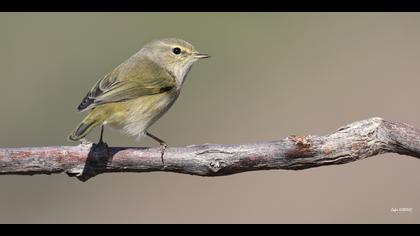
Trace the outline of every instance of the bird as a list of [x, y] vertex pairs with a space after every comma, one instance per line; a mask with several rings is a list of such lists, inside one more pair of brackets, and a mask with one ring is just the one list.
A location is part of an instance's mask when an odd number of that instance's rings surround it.
[[83, 140], [88, 133], [94, 128], [100, 126], [101, 130], [98, 145], [102, 148], [109, 148], [103, 140], [104, 126], [109, 127], [140, 139], [147, 136], [158, 142], [162, 150], [161, 157], [163, 162], [163, 155], [167, 145], [165, 141], [150, 133], [148, 129], [170, 109], [179, 96], [187, 75], [194, 63], [201, 59], [210, 58], [208, 54], [198, 52], [193, 45], [184, 40], [176, 38], [165, 38], [151, 41], [129, 58], [99, 80], [94, 85], [82, 100], [77, 108], [78, 112], [89, 112], [86, 116], [67, 138], [72, 141]]

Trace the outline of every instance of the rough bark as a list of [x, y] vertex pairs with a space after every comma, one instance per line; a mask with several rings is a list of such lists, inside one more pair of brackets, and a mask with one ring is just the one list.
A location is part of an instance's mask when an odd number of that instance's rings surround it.
[[165, 165], [161, 162], [161, 149], [154, 148], [109, 147], [109, 153], [99, 152], [93, 148], [91, 144], [81, 144], [77, 146], [35, 147], [27, 148], [0, 148], [0, 174], [19, 174], [23, 175], [60, 173], [64, 172], [85, 181], [98, 174], [112, 172], [141, 172], [164, 171], [203, 176], [220, 176], [255, 170], [281, 169], [298, 170], [327, 165], [343, 164], [387, 152], [402, 154], [420, 158], [420, 130], [404, 123], [389, 121], [379, 118], [372, 118], [366, 120], [358, 121], [340, 128], [333, 133], [323, 136], [308, 135], [304, 136], [290, 136], [282, 140], [276, 141], [229, 145], [209, 144], [194, 145], [185, 147], [175, 147], [167, 148], [164, 155]]

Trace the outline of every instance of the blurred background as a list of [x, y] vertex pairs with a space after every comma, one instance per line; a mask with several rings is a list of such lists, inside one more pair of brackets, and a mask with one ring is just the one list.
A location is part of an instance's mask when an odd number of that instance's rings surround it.
[[[85, 114], [76, 112], [76, 107], [93, 84], [151, 40], [164, 37], [179, 37], [192, 43], [198, 50], [211, 54], [213, 58], [197, 63], [191, 70], [181, 95], [169, 112], [152, 127], [151, 131], [173, 146], [207, 143], [228, 144], [281, 139], [292, 134], [327, 134], [348, 123], [376, 116], [420, 126], [420, 110], [417, 105], [420, 98], [420, 13], [0, 13], [0, 110], [0, 147], [74, 145], [65, 139]], [[297, 171], [280, 170], [249, 172], [225, 177], [207, 178], [170, 173], [102, 174], [84, 183], [63, 174], [48, 176], [0, 176], [0, 223], [420, 223], [420, 160], [391, 153], [348, 164]], [[145, 139], [140, 142], [111, 130], [105, 130], [106, 141], [113, 146], [156, 146], [155, 142]], [[411, 207], [413, 212], [392, 212], [390, 208]], [[98, 136], [98, 129], [88, 137], [95, 141]]]

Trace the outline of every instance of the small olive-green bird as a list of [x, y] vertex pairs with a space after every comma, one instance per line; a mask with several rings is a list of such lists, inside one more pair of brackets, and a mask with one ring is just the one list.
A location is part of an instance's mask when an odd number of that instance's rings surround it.
[[168, 111], [180, 94], [184, 81], [193, 64], [200, 59], [206, 58], [210, 55], [200, 53], [189, 43], [183, 40], [174, 38], [168, 38], [153, 41], [147, 44], [139, 51], [117, 67], [110, 73], [96, 83], [83, 99], [78, 107], [78, 111], [89, 111], [89, 113], [69, 137], [70, 140], [76, 141], [85, 137], [94, 127], [101, 126], [101, 133], [99, 143], [102, 144], [103, 130], [105, 125], [141, 139], [145, 134], [160, 143], [164, 150], [166, 143], [147, 131], [149, 127]]

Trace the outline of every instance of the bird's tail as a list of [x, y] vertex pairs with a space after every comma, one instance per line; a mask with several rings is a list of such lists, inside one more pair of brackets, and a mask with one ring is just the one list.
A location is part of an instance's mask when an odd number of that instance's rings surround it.
[[83, 138], [95, 127], [101, 124], [102, 124], [103, 120], [98, 118], [95, 114], [96, 113], [91, 113], [83, 120], [73, 132], [69, 135], [68, 139], [72, 141], [77, 141]]

